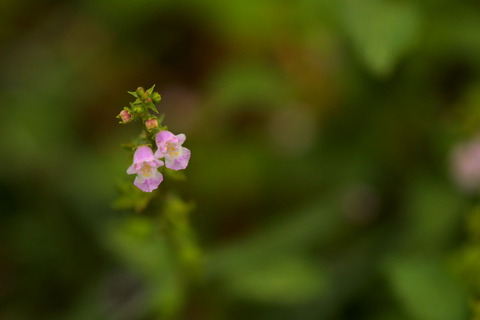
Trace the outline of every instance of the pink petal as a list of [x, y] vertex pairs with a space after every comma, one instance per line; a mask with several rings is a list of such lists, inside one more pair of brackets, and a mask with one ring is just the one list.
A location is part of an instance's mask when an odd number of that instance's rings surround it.
[[160, 184], [163, 180], [163, 175], [157, 172], [159, 174], [156, 174], [152, 177], [146, 178], [140, 177], [142, 176], [137, 176], [134, 182], [135, 186], [136, 186], [141, 190], [145, 192], [151, 192], [156, 189], [157, 189]]
[[152, 161], [154, 158], [152, 149], [148, 146], [142, 146], [138, 148], [137, 148], [134, 155], [134, 163], [138, 163]]
[[166, 131], [162, 131], [158, 133], [155, 140], [156, 140], [157, 145], [160, 149], [160, 145], [162, 145], [166, 143], [166, 142], [174, 137], [175, 137], [172, 132]]
[[186, 139], [186, 138], [185, 134], [178, 134], [177, 136], [176, 134], [177, 141], [178, 139], [178, 144], [181, 145], [183, 144]]
[[176, 158], [166, 157], [165, 159], [166, 167], [173, 170], [180, 170], [185, 169], [188, 165], [191, 153], [189, 149], [182, 147], [182, 155]]

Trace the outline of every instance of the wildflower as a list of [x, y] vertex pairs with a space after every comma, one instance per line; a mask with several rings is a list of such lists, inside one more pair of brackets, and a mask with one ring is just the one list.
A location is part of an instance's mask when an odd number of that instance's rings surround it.
[[154, 129], [158, 127], [158, 120], [156, 118], [152, 118], [145, 121], [145, 125], [148, 131], [152, 131]]
[[165, 163], [166, 167], [175, 170], [179, 170], [184, 169], [187, 167], [190, 157], [190, 150], [181, 146], [187, 137], [183, 134], [175, 135], [168, 131], [160, 131], [155, 138], [158, 149], [155, 153], [155, 158], [160, 158], [165, 157]]
[[131, 121], [131, 117], [132, 117], [128, 110], [122, 110], [118, 116], [118, 117], [122, 119], [122, 121], [124, 124], [129, 122]]
[[127, 169], [127, 174], [137, 174], [134, 183], [138, 188], [145, 192], [151, 192], [158, 188], [159, 184], [163, 181], [163, 177], [161, 173], [156, 169], [163, 165], [163, 161], [159, 160], [154, 157], [153, 152], [151, 148], [147, 146], [141, 146], [135, 151], [133, 164]]

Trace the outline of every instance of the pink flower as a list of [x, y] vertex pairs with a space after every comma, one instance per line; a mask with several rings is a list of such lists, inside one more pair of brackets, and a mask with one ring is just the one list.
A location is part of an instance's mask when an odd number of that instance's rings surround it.
[[154, 157], [153, 152], [151, 148], [147, 146], [141, 146], [135, 151], [133, 164], [127, 169], [127, 174], [137, 174], [134, 183], [138, 188], [145, 192], [151, 192], [158, 188], [159, 184], [163, 181], [163, 177], [161, 173], [156, 169], [163, 165], [163, 161], [159, 160]]
[[168, 131], [160, 131], [156, 137], [156, 141], [158, 149], [155, 153], [155, 158], [165, 158], [165, 164], [167, 168], [175, 170], [179, 170], [184, 169], [187, 167], [190, 157], [190, 150], [181, 146], [187, 137], [183, 134], [175, 135]]

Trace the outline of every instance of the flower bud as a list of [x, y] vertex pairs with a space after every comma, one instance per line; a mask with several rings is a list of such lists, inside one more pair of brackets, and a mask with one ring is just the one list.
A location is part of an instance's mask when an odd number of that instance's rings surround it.
[[152, 98], [149, 97], [145, 99], [145, 103], [151, 103], [152, 102]]
[[143, 87], [138, 87], [136, 90], [137, 95], [139, 98], [143, 98], [145, 94], [145, 91]]
[[117, 117], [122, 119], [123, 124], [124, 123], [126, 123], [130, 122], [132, 117], [129, 111], [127, 110], [122, 110], [118, 116]]
[[145, 125], [148, 131], [151, 131], [157, 128], [158, 128], [158, 120], [156, 118], [152, 118], [145, 121]]
[[157, 104], [161, 101], [161, 97], [159, 93], [155, 92], [152, 95], [152, 99], [155, 104]]
[[142, 106], [140, 105], [136, 105], [135, 107], [134, 105], [133, 111], [134, 113], [139, 114], [143, 113], [144, 110]]

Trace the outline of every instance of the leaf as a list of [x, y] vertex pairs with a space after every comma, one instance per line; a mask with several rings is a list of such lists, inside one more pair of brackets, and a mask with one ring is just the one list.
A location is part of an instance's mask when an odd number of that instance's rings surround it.
[[136, 92], [132, 92], [128, 91], [127, 92], [136, 98], [138, 98], [138, 96]]
[[408, 225], [408, 233], [404, 236], [406, 241], [413, 247], [420, 248], [430, 251], [448, 247], [455, 237], [463, 218], [458, 212], [462, 212], [462, 208], [464, 204], [462, 199], [451, 186], [444, 184], [442, 180], [427, 176], [423, 177], [418, 176], [405, 191], [404, 210], [405, 221]]
[[424, 320], [449, 320], [466, 319], [467, 310], [465, 293], [452, 277], [444, 268], [441, 261], [426, 258], [396, 257], [387, 262], [387, 275], [392, 288], [400, 303], [402, 303], [413, 319]]
[[297, 304], [321, 293], [324, 286], [324, 280], [325, 274], [314, 264], [306, 260], [302, 257], [290, 256], [283, 257], [271, 257], [263, 262], [243, 267], [232, 277], [226, 280], [231, 292], [236, 295], [243, 298], [260, 302], [290, 304]]
[[162, 125], [162, 123], [165, 117], [165, 114], [160, 114], [158, 117], [158, 122], [160, 128]]
[[342, 218], [333, 209], [333, 204], [322, 200], [303, 207], [294, 208], [295, 214], [281, 219], [277, 219], [261, 231], [237, 242], [228, 244], [209, 253], [206, 266], [206, 276], [223, 284], [225, 291], [242, 298], [260, 302], [290, 304], [301, 303], [323, 292], [325, 288], [325, 280], [328, 274], [320, 262], [309, 259], [302, 251], [314, 245], [330, 243], [342, 228]]
[[152, 110], [157, 113], [159, 113], [154, 104], [152, 103], [148, 103], [147, 106], [147, 108]]
[[[105, 234], [107, 247], [117, 256], [133, 275], [137, 276], [141, 285], [139, 289], [141, 296], [141, 307], [150, 313], [158, 312], [161, 319], [172, 319], [172, 315], [178, 314], [183, 304], [184, 295], [182, 283], [174, 263], [171, 258], [172, 254], [163, 233], [157, 231], [155, 221], [143, 216], [133, 216], [125, 219], [116, 224]], [[135, 291], [129, 293], [133, 295]]]
[[151, 96], [153, 92], [155, 85], [154, 85], [145, 92], [149, 93], [147, 94]]
[[420, 18], [416, 8], [409, 3], [377, 0], [344, 0], [343, 16], [344, 25], [348, 35], [353, 43], [358, 55], [362, 58], [369, 69], [378, 75], [382, 76], [386, 76], [390, 74], [401, 57], [406, 53], [413, 43], [418, 33]]

